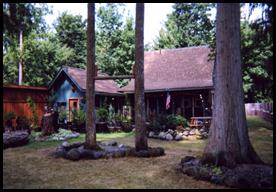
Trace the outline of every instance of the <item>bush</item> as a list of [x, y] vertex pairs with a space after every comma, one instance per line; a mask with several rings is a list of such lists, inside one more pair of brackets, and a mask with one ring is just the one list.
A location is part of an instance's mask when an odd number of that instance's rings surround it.
[[183, 117], [180, 115], [175, 115], [171, 114], [173, 115], [168, 115], [167, 118], [167, 128], [169, 129], [173, 129], [173, 131], [176, 127], [182, 125], [180, 126], [186, 127], [187, 125], [187, 120]]
[[148, 126], [149, 131], [154, 131], [156, 132], [159, 131], [157, 132], [162, 131], [166, 131], [167, 120], [167, 116], [163, 114], [161, 114], [151, 120], [150, 123], [149, 128]]
[[63, 108], [65, 107], [61, 107], [58, 112], [59, 113], [59, 117], [58, 117], [60, 122], [64, 123], [65, 119], [66, 121], [67, 115], [67, 111]]
[[84, 125], [86, 120], [85, 115], [85, 111], [81, 109], [79, 110], [74, 110], [72, 111], [73, 115], [73, 123], [79, 126], [82, 125]]
[[16, 125], [16, 130], [29, 130], [30, 128], [30, 123], [27, 117], [23, 116], [18, 116], [20, 117], [17, 117], [16, 121], [17, 127]]
[[7, 112], [5, 115], [5, 120], [10, 121], [13, 119], [15, 119], [15, 113], [13, 112]]
[[15, 113], [13, 112], [8, 112], [4, 115], [6, 116], [4, 117], [6, 121], [6, 125], [8, 128], [12, 128], [12, 119], [15, 119]]
[[32, 97], [28, 97], [27, 100], [27, 102], [32, 112], [32, 116], [30, 120], [31, 120], [31, 128], [33, 129], [37, 129], [39, 120], [38, 117], [36, 106], [36, 105], [32, 99], [30, 98]]
[[108, 119], [108, 110], [105, 108], [102, 107], [96, 110], [96, 115], [99, 121], [104, 122]]

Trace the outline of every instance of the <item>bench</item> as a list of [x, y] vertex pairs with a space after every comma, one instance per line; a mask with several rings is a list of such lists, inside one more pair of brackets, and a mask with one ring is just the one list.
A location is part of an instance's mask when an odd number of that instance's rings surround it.
[[208, 116], [209, 117], [191, 117], [191, 120], [189, 124], [189, 127], [194, 128], [199, 128], [204, 126], [209, 128], [210, 126], [212, 117]]

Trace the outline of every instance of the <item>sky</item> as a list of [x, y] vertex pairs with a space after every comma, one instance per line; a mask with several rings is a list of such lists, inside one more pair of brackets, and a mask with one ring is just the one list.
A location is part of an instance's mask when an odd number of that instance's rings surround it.
[[[152, 43], [154, 39], [158, 36], [159, 31], [164, 24], [167, 18], [167, 14], [171, 13], [173, 9], [172, 8], [173, 3], [145, 3], [144, 28], [144, 44]], [[52, 6], [53, 14], [45, 17], [46, 21], [49, 26], [53, 28], [52, 24], [56, 19], [63, 11], [67, 11], [74, 15], [82, 15], [82, 18], [85, 19], [87, 18], [87, 3], [48, 3], [49, 6]], [[135, 19], [135, 3], [125, 3], [125, 16], [129, 12]], [[251, 19], [257, 18], [261, 13], [259, 9], [253, 12]], [[216, 11], [214, 8], [211, 12], [211, 19], [215, 18]], [[248, 13], [248, 6], [246, 6], [245, 10], [242, 10], [242, 16]], [[96, 3], [96, 11], [100, 5], [99, 3]]]

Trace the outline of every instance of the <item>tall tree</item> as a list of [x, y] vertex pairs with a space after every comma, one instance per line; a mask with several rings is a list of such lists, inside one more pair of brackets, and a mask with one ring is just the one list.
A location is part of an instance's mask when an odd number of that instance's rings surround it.
[[33, 30], [41, 31], [40, 30], [44, 31], [46, 25], [43, 16], [51, 12], [50, 11], [47, 6], [43, 3], [41, 7], [36, 7], [34, 3], [4, 3], [3, 6], [4, 30], [4, 42], [5, 50], [7, 45], [11, 45], [15, 47], [19, 46], [18, 56], [19, 60], [18, 65], [18, 84], [21, 85], [23, 80], [22, 81], [23, 71], [23, 37], [29, 34]]
[[202, 161], [206, 163], [211, 163], [222, 166], [233, 167], [238, 163], [262, 163], [261, 159], [257, 155], [252, 146], [249, 139], [245, 115], [244, 96], [242, 85], [242, 71], [240, 45], [240, 8], [239, 4], [222, 4], [217, 4], [216, 51], [216, 59], [214, 85], [215, 89], [214, 100], [214, 107], [212, 121], [209, 138], [203, 154]]
[[85, 33], [86, 27], [86, 23], [85, 19], [83, 22], [81, 15], [72, 15], [66, 12], [63, 12], [57, 19], [56, 23], [54, 25], [57, 33], [57, 37], [62, 44], [74, 50], [74, 58], [69, 62], [66, 64], [69, 66], [80, 68], [84, 69], [86, 65], [86, 31]]
[[96, 143], [96, 126], [95, 119], [96, 121], [95, 106], [95, 79], [94, 81], [95, 74], [95, 4], [93, 3], [88, 3], [88, 15], [87, 19], [88, 23], [87, 30], [87, 66], [86, 93], [87, 103], [86, 101], [87, 106], [86, 111], [86, 128], [85, 147], [89, 149], [91, 149], [96, 148], [97, 144]]
[[135, 146], [137, 151], [142, 150], [148, 150], [147, 136], [145, 122], [145, 111], [144, 88], [144, 4], [142, 3], [137, 3], [136, 6], [136, 14], [135, 41]]
[[[124, 14], [119, 9], [124, 5], [120, 4], [109, 3], [100, 7], [97, 13], [97, 32], [96, 47], [97, 63], [101, 71], [106, 73], [110, 75], [128, 75], [131, 73], [134, 62], [134, 39], [135, 34], [134, 27], [133, 18], [127, 15], [126, 18], [125, 23], [122, 19]], [[125, 85], [127, 82], [127, 80], [117, 80], [116, 82], [121, 86]]]
[[212, 21], [207, 17], [211, 14], [209, 12], [214, 5], [205, 3], [175, 3], [173, 6], [173, 12], [167, 16], [169, 18], [165, 23], [165, 29], [161, 29], [157, 38], [154, 42], [153, 49], [167, 48], [177, 48], [190, 46], [205, 45], [209, 45], [214, 39], [214, 25]]

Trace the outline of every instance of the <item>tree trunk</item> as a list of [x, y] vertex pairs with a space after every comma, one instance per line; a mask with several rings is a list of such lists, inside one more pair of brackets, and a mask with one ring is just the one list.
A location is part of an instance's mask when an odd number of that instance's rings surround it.
[[22, 85], [22, 74], [23, 76], [22, 69], [22, 62], [23, 64], [22, 60], [23, 62], [22, 56], [23, 58], [23, 31], [21, 30], [20, 29], [19, 40], [20, 56], [18, 72], [19, 77], [18, 81], [18, 85]]
[[137, 151], [142, 150], [146, 150], [148, 149], [147, 138], [145, 122], [145, 111], [144, 88], [144, 4], [142, 3], [137, 3], [136, 6], [136, 17], [135, 40], [135, 135], [136, 133], [135, 142], [136, 149]]
[[212, 124], [210, 128], [210, 132], [209, 139], [204, 151], [202, 159], [203, 163], [212, 163], [217, 165], [221, 165], [229, 167], [233, 167], [238, 163], [263, 163], [257, 155], [252, 146], [249, 139], [246, 121], [244, 101], [244, 95], [242, 83], [242, 72], [240, 46], [240, 9], [239, 4], [222, 4], [217, 5], [217, 13], [216, 44], [217, 48], [216, 53], [216, 59], [214, 85], [215, 89], [214, 100], [214, 107], [212, 120]]
[[53, 134], [55, 132], [54, 125], [54, 113], [50, 113], [52, 112], [48, 113], [47, 113], [43, 115], [42, 120], [43, 121], [42, 124], [42, 133], [44, 136]]
[[96, 148], [96, 126], [95, 119], [96, 121], [95, 106], [95, 82], [94, 78], [95, 74], [95, 4], [93, 3], [88, 3], [88, 16], [87, 21], [88, 19], [87, 34], [87, 69], [86, 90], [86, 127], [85, 148], [91, 149]]

